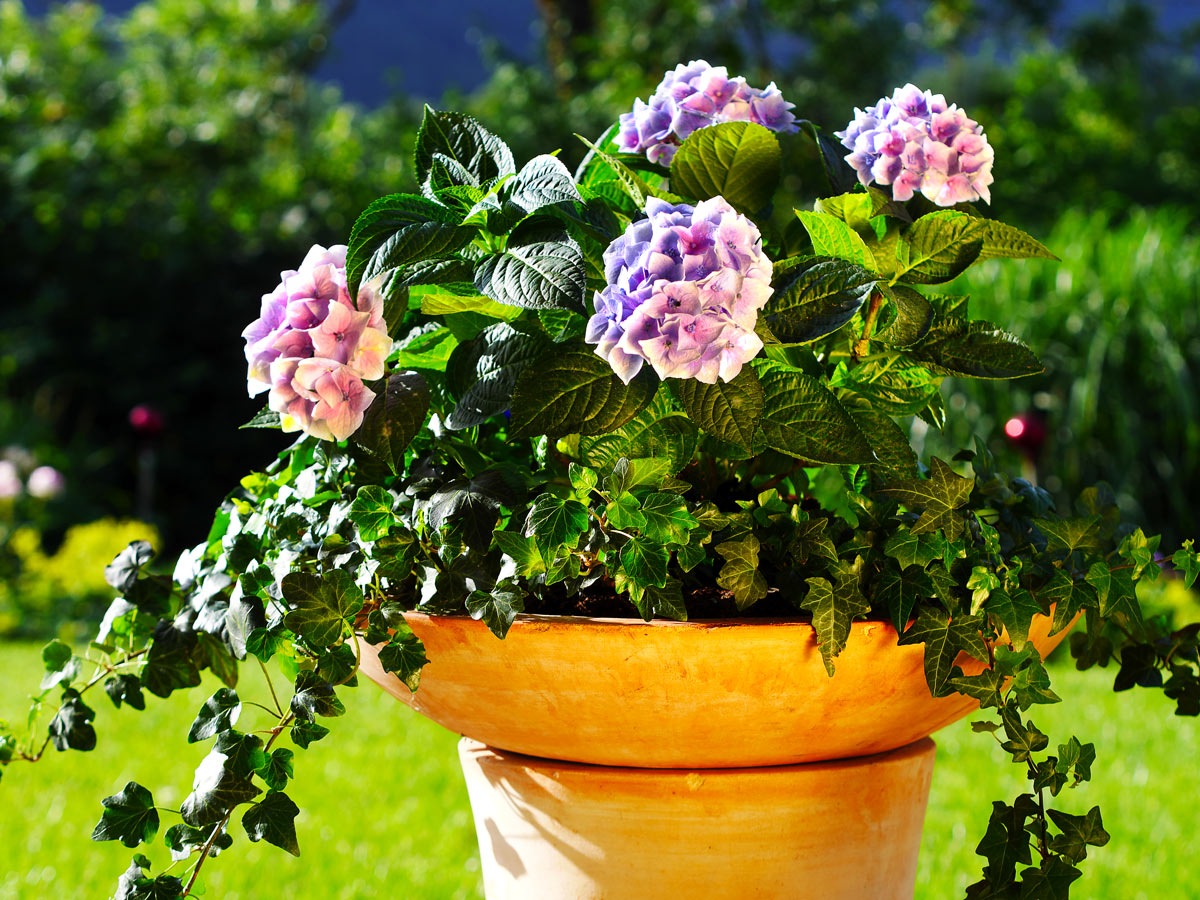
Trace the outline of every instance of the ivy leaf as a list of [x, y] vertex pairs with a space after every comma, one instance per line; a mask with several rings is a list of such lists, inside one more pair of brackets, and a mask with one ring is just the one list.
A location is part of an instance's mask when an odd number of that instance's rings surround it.
[[345, 712], [345, 707], [337, 696], [333, 685], [326, 681], [313, 671], [303, 670], [298, 673], [295, 685], [295, 692], [290, 705], [291, 710], [298, 720], [313, 722], [316, 716], [331, 717], [342, 716]]
[[525, 535], [534, 539], [547, 562], [552, 559], [557, 548], [565, 544], [573, 546], [588, 526], [588, 514], [587, 507], [575, 500], [562, 498], [545, 492], [536, 498], [527, 515]]
[[214, 825], [222, 821], [230, 810], [242, 803], [251, 800], [261, 792], [248, 777], [236, 774], [226, 766], [226, 756], [214, 748], [196, 769], [192, 792], [184, 801], [180, 809], [184, 823], [196, 828]]
[[163, 621], [156, 626], [146, 663], [141, 672], [141, 684], [155, 696], [167, 698], [174, 690], [198, 686], [201, 680], [200, 671], [192, 655], [198, 641], [196, 633], [182, 631], [169, 622]]
[[576, 495], [581, 498], [587, 498], [598, 485], [599, 475], [594, 469], [572, 462], [569, 466], [569, 480]]
[[172, 860], [179, 861], [187, 859], [192, 853], [200, 850], [212, 840], [208, 855], [214, 857], [219, 855], [221, 851], [232, 845], [232, 837], [223, 830], [213, 839], [213, 832], [220, 824], [204, 828], [197, 828], [184, 824], [179, 824], [167, 829], [164, 838]]
[[673, 395], [693, 422], [707, 433], [750, 450], [754, 447], [756, 433], [763, 409], [763, 391], [757, 372], [746, 365], [731, 382], [718, 381], [710, 386], [694, 379], [669, 379], [667, 383]]
[[395, 519], [392, 509], [394, 497], [387, 489], [379, 485], [366, 485], [360, 488], [350, 508], [348, 516], [358, 530], [361, 540], [373, 543], [386, 535]]
[[1011, 591], [993, 591], [984, 606], [984, 611], [991, 616], [1003, 627], [1014, 647], [1019, 650], [1027, 645], [1030, 625], [1034, 616], [1045, 612], [1029, 591], [1019, 588]]
[[485, 328], [474, 340], [459, 345], [451, 356], [448, 371], [458, 401], [446, 420], [446, 426], [454, 430], [476, 426], [510, 409], [515, 386], [520, 375], [531, 362], [547, 350], [547, 342], [543, 336], [520, 331], [504, 322]]
[[966, 529], [962, 515], [955, 513], [968, 502], [975, 480], [957, 475], [950, 466], [937, 457], [932, 457], [929, 478], [900, 481], [885, 486], [876, 492], [880, 495], [894, 499], [911, 509], [922, 509], [923, 513], [916, 525], [911, 528], [911, 534], [920, 535], [942, 529], [951, 541], [957, 540]]
[[833, 661], [843, 650], [850, 634], [852, 620], [864, 616], [870, 611], [870, 602], [863, 596], [859, 587], [857, 574], [847, 566], [836, 575], [836, 587], [826, 578], [810, 578], [806, 580], [808, 590], [800, 604], [801, 608], [812, 612], [812, 623], [819, 641], [819, 647], [826, 670], [830, 677], [834, 676], [835, 667]]
[[865, 437], [835, 396], [816, 379], [801, 372], [782, 368], [776, 365], [765, 365], [758, 369], [764, 396], [764, 411], [760, 426], [765, 443], [775, 450], [808, 461], [841, 464], [858, 464], [874, 462], [874, 455]]
[[1066, 744], [1059, 745], [1057, 768], [1063, 774], [1073, 773], [1075, 786], [1091, 779], [1091, 765], [1095, 762], [1096, 756], [1095, 745], [1091, 743], [1081, 744], [1074, 735]]
[[1034, 658], [1017, 670], [1011, 681], [1011, 695], [1015, 700], [1019, 709], [1024, 711], [1036, 703], [1045, 704], [1061, 702], [1061, 698], [1051, 689], [1049, 675], [1041, 661]]
[[646, 521], [642, 532], [652, 540], [665, 544], [687, 544], [690, 531], [700, 524], [687, 510], [687, 503], [678, 495], [665, 492], [655, 492], [645, 497], [641, 504], [641, 513]]
[[525, 578], [529, 578], [547, 571], [545, 562], [534, 539], [521, 534], [505, 531], [498, 531], [493, 534], [496, 544], [505, 555], [512, 559], [516, 566], [517, 574]]
[[154, 555], [150, 542], [142, 540], [132, 542], [114, 558], [104, 571], [106, 582], [118, 592], [124, 594], [130, 591], [144, 566], [150, 562]]
[[343, 634], [350, 618], [362, 609], [364, 601], [362, 592], [349, 572], [334, 570], [321, 575], [293, 571], [284, 577], [281, 583], [282, 593], [291, 608], [284, 618], [285, 625], [314, 647], [326, 647], [336, 643]]
[[218, 733], [213, 750], [225, 755], [225, 767], [238, 776], [248, 777], [268, 760], [263, 748], [263, 742], [257, 735], [241, 733], [231, 729]]
[[952, 280], [968, 268], [980, 255], [984, 245], [986, 229], [985, 220], [954, 210], [940, 210], [921, 217], [901, 236], [897, 254], [900, 265], [898, 276], [901, 280], [913, 283], [938, 283]]
[[960, 651], [964, 651], [979, 661], [988, 661], [988, 652], [982, 638], [978, 619], [970, 617], [956, 617], [952, 620], [945, 610], [929, 606], [921, 606], [916, 621], [899, 639], [899, 645], [925, 644], [923, 667], [932, 696], [939, 697], [945, 695], [947, 682], [953, 673], [955, 659]]
[[904, 569], [889, 565], [883, 569], [876, 584], [874, 595], [876, 601], [886, 605], [890, 618], [898, 632], [902, 633], [908, 626], [912, 611], [918, 603], [934, 596], [934, 587], [928, 576], [922, 569], [915, 567]]
[[329, 729], [317, 723], [298, 721], [290, 728], [290, 736], [294, 743], [302, 749], [306, 749], [313, 743], [320, 740], [329, 734]]
[[403, 472], [405, 451], [412, 440], [425, 426], [430, 400], [429, 388], [423, 377], [415, 371], [403, 371], [391, 374], [381, 388], [377, 385], [376, 396], [364, 414], [363, 423], [353, 437], [354, 443], [386, 464], [395, 475]]
[[263, 762], [255, 771], [260, 776], [270, 789], [277, 791], [282, 790], [293, 775], [293, 751], [285, 748], [276, 748], [269, 757], [265, 757]]
[[650, 586], [665, 587], [668, 578], [667, 569], [669, 561], [669, 552], [662, 544], [647, 537], [638, 536], [627, 542], [621, 551], [620, 557], [622, 566], [629, 578], [643, 588]]
[[766, 580], [758, 568], [759, 563], [760, 541], [752, 533], [741, 538], [716, 545], [715, 549], [725, 560], [718, 577], [718, 585], [723, 588], [732, 592], [738, 610], [744, 610], [766, 596], [768, 588]]
[[80, 673], [82, 660], [76, 656], [67, 644], [59, 640], [54, 640], [44, 646], [42, 652], [43, 665], [46, 673], [40, 684], [41, 690], [47, 690], [61, 684], [70, 684]]
[[516, 169], [512, 154], [505, 143], [469, 116], [456, 112], [434, 110], [426, 104], [414, 147], [414, 164], [418, 182], [424, 182], [429, 175], [436, 154], [442, 154], [470, 177], [470, 182], [477, 186], [502, 176], [515, 173]]
[[998, 888], [1014, 883], [1017, 864], [1029, 865], [1032, 861], [1030, 835], [1025, 828], [1026, 813], [1022, 809], [997, 801], [992, 802], [993, 809], [985, 834], [974, 851], [988, 860], [987, 873], [988, 881]]
[[1101, 520], [1099, 516], [1086, 517], [1055, 519], [1035, 519], [1034, 524], [1047, 538], [1048, 549], [1070, 553], [1077, 549], [1100, 550], [1100, 532]]
[[727, 122], [696, 130], [682, 142], [671, 163], [671, 188], [698, 201], [720, 196], [742, 213], [753, 214], [764, 208], [770, 201], [782, 175], [782, 156], [778, 141], [770, 131], [759, 124], [746, 122]]
[[69, 749], [88, 751], [94, 749], [96, 742], [96, 731], [91, 723], [96, 713], [81, 700], [79, 692], [72, 688], [68, 688], [63, 691], [60, 707], [48, 725], [48, 732], [55, 750], [62, 751]]
[[1080, 870], [1066, 862], [1059, 856], [1049, 855], [1042, 860], [1040, 868], [1028, 868], [1023, 871], [1020, 894], [1022, 898], [1037, 898], [1047, 900], [1068, 900], [1071, 884], [1082, 876]]
[[1078, 863], [1087, 857], [1087, 846], [1102, 847], [1109, 842], [1110, 836], [1103, 827], [1099, 806], [1093, 806], [1085, 816], [1071, 815], [1055, 809], [1046, 810], [1053, 822], [1063, 833], [1052, 838], [1048, 846], [1051, 850], [1061, 854], [1072, 863]]
[[903, 569], [913, 566], [923, 569], [936, 559], [942, 558], [946, 548], [945, 538], [938, 534], [925, 532], [916, 535], [906, 526], [900, 525], [884, 545], [885, 554], [895, 559]]
[[1005, 678], [993, 668], [988, 668], [975, 675], [958, 674], [949, 678], [946, 683], [948, 687], [958, 693], [978, 700], [981, 708], [1000, 707], [1003, 701], [1002, 694]]
[[232, 728], [238, 719], [242, 704], [235, 690], [228, 688], [221, 688], [204, 703], [197, 717], [192, 724], [188, 734], [188, 743], [195, 743], [213, 737], [219, 732]]
[[380, 664], [384, 671], [395, 675], [414, 693], [418, 687], [422, 669], [428, 662], [422, 642], [406, 624], [398, 623], [389, 642], [379, 652]]
[[1008, 740], [1000, 744], [1013, 758], [1016, 763], [1031, 762], [1033, 753], [1040, 752], [1048, 746], [1048, 737], [1037, 729], [1033, 723], [1022, 720], [1014, 705], [1010, 703], [1001, 710], [1001, 720]]
[[183, 883], [178, 877], [161, 875], [153, 879], [147, 878], [142, 871], [150, 866], [150, 862], [145, 856], [138, 854], [128, 869], [120, 876], [113, 900], [173, 900], [183, 896]]
[[1054, 574], [1050, 582], [1038, 592], [1038, 598], [1044, 604], [1054, 604], [1054, 613], [1050, 635], [1055, 634], [1069, 625], [1080, 611], [1086, 608], [1098, 608], [1099, 601], [1094, 589], [1086, 581], [1075, 581], [1066, 571], [1059, 569]]
[[561, 309], [582, 312], [586, 281], [586, 267], [582, 250], [577, 242], [559, 225], [516, 229], [502, 252], [485, 258], [476, 266], [474, 283], [479, 292], [503, 304], [528, 309]]
[[524, 595], [520, 591], [504, 588], [498, 585], [492, 592], [474, 591], [468, 596], [465, 602], [466, 608], [472, 619], [483, 621], [497, 638], [504, 639], [517, 614], [524, 612]]
[[262, 800], [251, 806], [242, 817], [242, 824], [251, 842], [265, 840], [295, 856], [299, 856], [300, 852], [294, 822], [299, 810], [295, 803], [283, 792], [271, 789]]
[[629, 492], [622, 492], [611, 499], [606, 505], [605, 514], [612, 525], [619, 529], [642, 529], [646, 524], [646, 517], [642, 514], [639, 500]]
[[1200, 572], [1200, 552], [1193, 550], [1193, 539], [1189, 539], [1182, 544], [1181, 548], [1174, 553], [1171, 559], [1174, 566], [1178, 569], [1183, 570], [1183, 580], [1185, 588], [1191, 588]]
[[120, 840], [126, 847], [133, 848], [144, 842], [149, 844], [159, 829], [159, 817], [150, 791], [136, 782], [129, 781], [120, 793], [104, 798], [101, 802], [104, 808], [101, 818], [90, 836], [95, 841]]
[[836, 217], [826, 213], [795, 210], [796, 214], [806, 229], [812, 242], [814, 254], [851, 261], [872, 272], [878, 272], [876, 261], [871, 251], [860, 236], [847, 223]]
[[647, 622], [656, 615], [679, 621], [688, 621], [688, 615], [682, 592], [682, 584], [676, 579], [669, 579], [664, 586], [650, 585], [646, 587], [642, 603], [644, 609], [638, 608]]
[[838, 330], [851, 320], [876, 288], [879, 276], [860, 265], [846, 260], [817, 256], [804, 259], [777, 274], [773, 280], [775, 289], [763, 313], [763, 319], [781, 343], [805, 343], [817, 340]]
[[598, 434], [614, 430], [632, 419], [653, 400], [655, 389], [654, 380], [644, 377], [635, 378], [626, 386], [606, 362], [582, 345], [556, 345], [554, 350], [524, 371], [518, 379], [513, 394], [511, 425], [513, 437], [526, 437], [543, 434], [557, 436], [575, 433]]
[[119, 708], [124, 702], [134, 709], [144, 710], [146, 705], [140, 682], [136, 675], [126, 673], [113, 676], [105, 680], [104, 685], [105, 690], [115, 707]]

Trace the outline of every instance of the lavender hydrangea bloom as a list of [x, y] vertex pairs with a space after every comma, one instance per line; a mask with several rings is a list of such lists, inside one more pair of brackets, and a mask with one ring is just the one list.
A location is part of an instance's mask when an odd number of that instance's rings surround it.
[[981, 126], [954, 105], [947, 105], [944, 97], [908, 84], [864, 110], [855, 109], [855, 118], [844, 131], [835, 133], [852, 152], [844, 158], [857, 172], [862, 184], [892, 185], [893, 198], [898, 201], [909, 200], [917, 190], [940, 207], [978, 199], [990, 202], [989, 185], [993, 183], [992, 168], [994, 155]]
[[754, 331], [758, 314], [771, 294], [772, 262], [762, 253], [760, 232], [752, 222], [735, 211], [722, 197], [715, 197], [694, 207], [651, 198], [646, 205], [647, 218], [632, 223], [604, 252], [606, 287], [595, 295], [595, 313], [589, 321], [585, 338], [627, 384], [647, 361], [661, 378], [692, 378], [708, 384], [732, 380], [764, 346]]
[[374, 395], [362, 382], [382, 378], [391, 344], [384, 325], [382, 297], [374, 284], [363, 285], [353, 302], [348, 295], [345, 267], [347, 247], [339, 244], [327, 249], [317, 245], [310, 250], [298, 270], [284, 271], [274, 292], [263, 296], [259, 317], [243, 331], [248, 369], [248, 389], [251, 397], [268, 390], [268, 407], [280, 413], [283, 431], [304, 431], [320, 438], [342, 440], [357, 430]]
[[667, 73], [648, 102], [637, 99], [632, 112], [621, 115], [618, 143], [622, 149], [631, 152], [644, 152], [650, 161], [669, 166], [681, 142], [698, 129], [726, 122], [743, 121], [754, 122], [776, 132], [795, 131], [799, 129], [791, 110], [795, 105], [784, 100], [774, 81], [764, 89], [751, 88], [742, 77], [730, 78], [725, 67], [714, 67], [702, 60], [696, 60]]

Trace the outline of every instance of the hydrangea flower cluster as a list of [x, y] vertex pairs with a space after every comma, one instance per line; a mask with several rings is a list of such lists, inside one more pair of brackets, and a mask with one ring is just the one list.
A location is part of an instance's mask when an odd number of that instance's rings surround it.
[[347, 247], [341, 244], [325, 248], [314, 244], [298, 270], [285, 271], [273, 292], [262, 297], [261, 315], [244, 330], [250, 397], [269, 390], [268, 407], [280, 414], [283, 431], [302, 431], [322, 439], [343, 440], [360, 427], [365, 411], [375, 396], [363, 383], [383, 377], [391, 342], [384, 323], [382, 297], [374, 287], [364, 284], [353, 302], [348, 294], [345, 268]]
[[764, 89], [750, 88], [743, 77], [730, 78], [725, 67], [714, 67], [703, 60], [696, 60], [667, 72], [647, 104], [638, 97], [631, 112], [620, 116], [619, 147], [630, 152], [644, 152], [651, 162], [669, 166], [681, 142], [698, 129], [719, 123], [742, 121], [752, 122], [778, 132], [799, 130], [790, 111], [795, 105], [784, 100], [774, 81]]
[[595, 312], [587, 326], [586, 339], [627, 384], [647, 361], [661, 378], [693, 378], [707, 384], [732, 380], [764, 346], [755, 331], [757, 316], [771, 294], [772, 263], [762, 252], [760, 231], [750, 220], [736, 212], [722, 197], [716, 197], [693, 206], [651, 199], [646, 203], [647, 218], [632, 223], [604, 252], [606, 287], [595, 294]]
[[918, 190], [931, 202], [944, 207], [978, 199], [989, 202], [994, 153], [979, 125], [956, 106], [947, 104], [943, 95], [921, 90], [910, 83], [896, 90], [891, 98], [881, 98], [876, 105], [863, 110], [855, 108], [855, 118], [844, 131], [835, 133], [852, 152], [844, 158], [857, 172], [862, 184], [892, 185], [893, 199], [906, 202]]

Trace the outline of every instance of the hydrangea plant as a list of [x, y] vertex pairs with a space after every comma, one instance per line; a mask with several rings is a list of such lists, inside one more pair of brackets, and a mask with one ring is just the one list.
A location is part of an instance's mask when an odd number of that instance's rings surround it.
[[[503, 140], [466, 116], [427, 108], [413, 157], [421, 193], [385, 195], [362, 212], [344, 247], [316, 248], [263, 299], [260, 316], [245, 332], [250, 394], [269, 392], [267, 406], [248, 425], [300, 432], [295, 442], [229, 494], [206, 538], [164, 574], [147, 542], [132, 543], [105, 572], [117, 594], [86, 661], [62, 643], [47, 646], [40, 704], [53, 711], [39, 735], [0, 734], [0, 762], [38, 759], [47, 748], [89, 750], [95, 743], [91, 690], [101, 683], [113, 704], [136, 706], [196, 684], [207, 669], [226, 682], [200, 709], [187, 739], [212, 745], [165, 839], [173, 862], [158, 874], [140, 853], [118, 883], [120, 900], [190, 896], [205, 862], [240, 836], [299, 853], [295, 805], [285, 792], [301, 750], [326, 737], [358, 668], [355, 636], [380, 646], [380, 663], [417, 691], [427, 657], [404, 612], [473, 616], [503, 639], [520, 613], [593, 612], [651, 618], [810, 617], [831, 677], [855, 619], [888, 621], [902, 644], [923, 645], [929, 691], [970, 696], [995, 717], [977, 723], [1027, 775], [1028, 791], [995, 804], [977, 847], [986, 864], [969, 898], [1065, 897], [1090, 849], [1108, 842], [1098, 809], [1068, 811], [1070, 789], [1089, 778], [1097, 749], [1072, 735], [1053, 745], [1027, 715], [1032, 706], [1059, 700], [1029, 635], [1035, 617], [1066, 630], [1079, 667], [1116, 665], [1116, 688], [1161, 687], [1182, 714], [1200, 714], [1197, 632], [1143, 614], [1134, 586], [1164, 576], [1195, 582], [1200, 561], [1190, 542], [1169, 556], [1142, 530], [1121, 524], [1111, 493], [1098, 486], [1061, 511], [1037, 485], [1001, 474], [981, 446], [945, 459], [917, 459], [905, 428], [915, 416], [933, 428], [944, 423], [943, 377], [1017, 379], [1042, 370], [1035, 353], [997, 325], [976, 319], [948, 284], [979, 259], [1054, 259], [1041, 242], [963, 202], [987, 197], [993, 155], [979, 126], [940, 96], [908, 86], [856, 116], [839, 141], [796, 119], [774, 85], [760, 92], [700, 61], [669, 72], [659, 90], [597, 140], [573, 174], [552, 154], [518, 165]], [[93, 837], [134, 846], [157, 839], [161, 812], [146, 787], [133, 782], [107, 799]], [[829, 174], [810, 209], [779, 195], [782, 141], [814, 139]], [[248, 702], [238, 694], [237, 669], [246, 663], [277, 666], [293, 690]], [[967, 676], [955, 661], [964, 652], [986, 666]]]

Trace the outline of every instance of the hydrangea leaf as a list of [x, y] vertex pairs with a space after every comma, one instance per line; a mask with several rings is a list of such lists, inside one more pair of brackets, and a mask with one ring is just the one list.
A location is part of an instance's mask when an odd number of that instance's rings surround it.
[[857, 573], [848, 566], [843, 566], [836, 575], [834, 584], [822, 577], [806, 579], [808, 590], [800, 604], [801, 608], [812, 613], [812, 624], [817, 636], [822, 659], [829, 676], [833, 677], [835, 670], [834, 660], [844, 648], [849, 637], [852, 621], [869, 613], [871, 604], [862, 594], [859, 586]]
[[519, 377], [529, 364], [547, 351], [547, 341], [543, 336], [518, 330], [507, 324], [499, 323], [483, 330], [476, 339], [459, 345], [451, 356], [447, 371], [452, 390], [459, 400], [444, 423], [450, 429], [461, 429], [476, 426], [511, 408], [513, 392]]
[[359, 283], [409, 263], [450, 256], [471, 240], [475, 230], [458, 226], [459, 218], [452, 210], [427, 198], [409, 194], [391, 194], [373, 201], [357, 219], [351, 231], [347, 251], [346, 278], [350, 296], [357, 296]]
[[120, 840], [126, 847], [133, 848], [142, 843], [150, 843], [159, 829], [159, 817], [150, 791], [136, 782], [129, 781], [119, 793], [105, 798], [101, 801], [104, 808], [101, 818], [90, 835], [93, 841]]
[[916, 361], [950, 374], [983, 379], [1012, 379], [1044, 372], [1044, 366], [1026, 345], [1014, 336], [985, 321], [964, 322], [951, 320], [934, 325], [924, 339], [908, 351]]
[[472, 117], [452, 111], [437, 111], [426, 105], [417, 136], [414, 152], [414, 164], [418, 182], [424, 182], [429, 174], [435, 153], [441, 154], [456, 164], [460, 171], [465, 172], [476, 186], [500, 177], [515, 173], [516, 169], [511, 151], [501, 139], [484, 128]]
[[508, 184], [512, 186], [511, 201], [528, 213], [532, 213], [544, 207], [563, 202], [582, 203], [582, 199], [569, 171], [555, 155], [539, 155], [528, 161]]
[[405, 451], [412, 440], [425, 426], [430, 400], [429, 388], [423, 377], [415, 371], [393, 372], [382, 385], [376, 385], [376, 398], [366, 410], [362, 424], [353, 437], [354, 443], [385, 463], [394, 474], [403, 471]]
[[764, 393], [764, 410], [760, 426], [765, 443], [773, 449], [792, 456], [814, 462], [845, 464], [858, 464], [874, 462], [874, 455], [865, 437], [835, 396], [816, 379], [801, 372], [772, 364], [757, 367]]
[[817, 340], [840, 329], [854, 317], [876, 287], [879, 277], [856, 262], [821, 256], [804, 258], [785, 269], [777, 270], [773, 279], [775, 291], [769, 300], [761, 317], [781, 343], [804, 343]]
[[763, 411], [763, 391], [758, 375], [752, 367], [744, 366], [737, 376], [728, 383], [720, 380], [710, 385], [691, 379], [669, 379], [667, 383], [673, 395], [693, 422], [707, 433], [750, 450], [755, 448], [758, 425]]
[[692, 461], [698, 440], [696, 427], [685, 414], [673, 405], [668, 391], [660, 389], [650, 404], [632, 419], [618, 428], [605, 434], [584, 436], [580, 440], [580, 452], [585, 464], [601, 469], [611, 467], [619, 458], [661, 460], [665, 465], [667, 474], [673, 474], [681, 470]]
[[1014, 259], [1037, 258], [1059, 260], [1056, 256], [1037, 240], [1018, 228], [995, 220], [983, 220], [981, 232], [983, 239], [983, 245], [978, 259], [1003, 258]]
[[478, 290], [499, 303], [522, 308], [583, 311], [583, 300], [586, 284], [586, 268], [581, 247], [560, 225], [516, 230], [502, 252], [484, 258], [475, 269], [474, 283]]
[[614, 430], [634, 418], [654, 398], [655, 386], [651, 379], [638, 377], [625, 386], [605, 361], [581, 345], [559, 346], [521, 374], [513, 393], [511, 427], [513, 437], [527, 437], [535, 435], [598, 434]]
[[213, 737], [219, 732], [229, 729], [236, 723], [240, 714], [242, 704], [235, 690], [228, 688], [221, 688], [205, 701], [197, 717], [192, 724], [187, 737], [188, 743], [195, 743]]
[[782, 175], [782, 156], [778, 141], [768, 129], [759, 124], [746, 122], [727, 122], [696, 130], [682, 142], [671, 163], [671, 187], [677, 192], [697, 200], [703, 200], [719, 196], [742, 213], [753, 214], [764, 208], [770, 201]]
[[899, 262], [898, 279], [912, 283], [939, 283], [952, 280], [968, 268], [980, 256], [986, 237], [986, 221], [956, 210], [940, 210], [920, 217], [902, 236], [896, 252]]
[[265, 840], [295, 856], [299, 857], [300, 853], [294, 821], [300, 810], [295, 803], [282, 791], [270, 790], [262, 800], [251, 806], [242, 816], [242, 824], [251, 842]]
[[844, 259], [855, 263], [872, 272], [878, 272], [875, 258], [858, 233], [843, 221], [830, 214], [800, 210], [795, 210], [796, 214], [804, 226], [810, 237], [815, 255]]
[[878, 329], [872, 339], [889, 346], [907, 347], [917, 343], [927, 336], [934, 321], [934, 307], [923, 295], [912, 289], [901, 285], [894, 285], [883, 291], [894, 314], [884, 327]]

